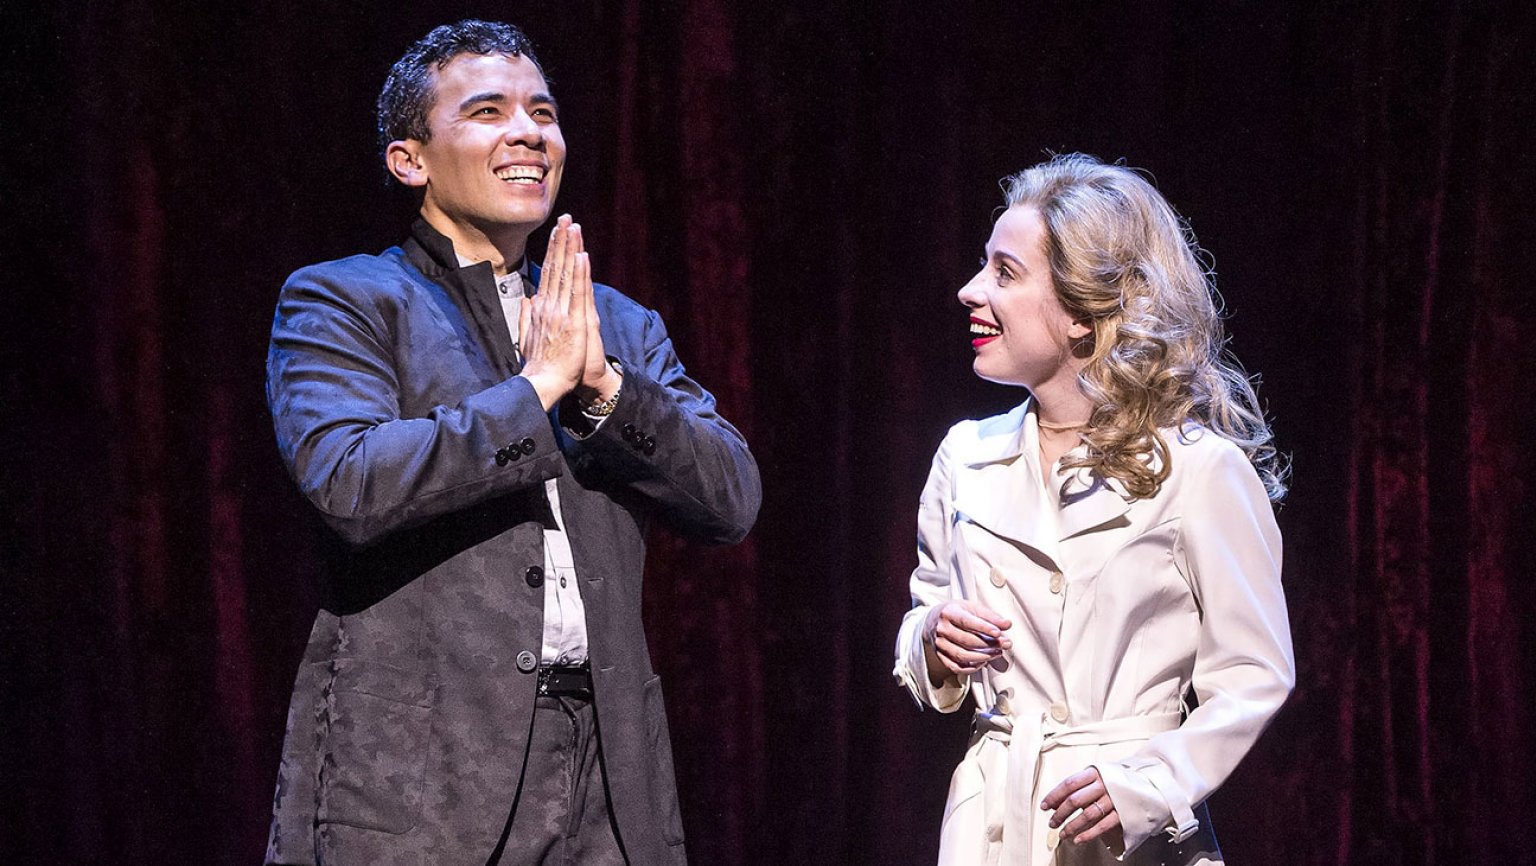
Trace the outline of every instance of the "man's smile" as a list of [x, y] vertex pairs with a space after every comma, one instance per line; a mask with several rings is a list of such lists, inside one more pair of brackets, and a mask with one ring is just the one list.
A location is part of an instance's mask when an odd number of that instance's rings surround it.
[[515, 184], [538, 184], [542, 182], [546, 172], [545, 166], [537, 165], [513, 165], [494, 170], [494, 174], [502, 181]]

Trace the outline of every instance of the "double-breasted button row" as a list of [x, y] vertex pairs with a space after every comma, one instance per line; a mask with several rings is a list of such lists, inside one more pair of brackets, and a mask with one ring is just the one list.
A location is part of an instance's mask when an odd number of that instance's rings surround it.
[[[1065, 578], [1061, 571], [1052, 571], [1049, 580], [1050, 593], [1059, 594], [1064, 590]], [[1001, 569], [995, 567], [990, 570], [989, 579], [994, 587], [1003, 588], [1007, 583], [1007, 577]]]
[[544, 570], [541, 566], [535, 565], [527, 568], [524, 575], [525, 583], [532, 588], [537, 588], [543, 585], [545, 578]]
[[621, 429], [621, 437], [635, 449], [648, 456], [653, 454], [656, 448], [656, 442], [654, 437], [638, 429], [631, 423], [625, 423]]
[[523, 439], [519, 442], [511, 443], [498, 450], [495, 455], [497, 466], [505, 466], [523, 456], [532, 455], [536, 449], [536, 441], [529, 437]]

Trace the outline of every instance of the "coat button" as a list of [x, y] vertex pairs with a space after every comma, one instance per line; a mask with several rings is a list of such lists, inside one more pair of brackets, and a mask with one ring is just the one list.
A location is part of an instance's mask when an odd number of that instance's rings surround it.
[[637, 435], [636, 429], [632, 423], [625, 423], [621, 429], [621, 437], [627, 442], [633, 442]]
[[511, 458], [508, 455], [506, 449], [500, 449], [495, 454], [495, 461], [498, 466], [505, 466], [509, 463]]
[[1052, 573], [1050, 579], [1050, 591], [1054, 594], [1060, 594], [1064, 586], [1064, 577], [1062, 573], [1058, 571]]
[[537, 588], [543, 585], [544, 581], [544, 571], [542, 567], [535, 565], [527, 568], [525, 572], [525, 581], [529, 587]]
[[536, 444], [535, 440], [531, 438], [524, 438], [519, 444], [520, 451], [524, 455], [532, 455], [536, 448]]
[[1058, 723], [1065, 723], [1069, 717], [1068, 707], [1063, 702], [1054, 702], [1050, 708], [1050, 714], [1052, 719]]
[[999, 568], [994, 567], [990, 571], [989, 580], [996, 587], [1001, 588], [1005, 586], [1007, 582], [1006, 577]]
[[526, 650], [519, 653], [516, 658], [516, 663], [518, 670], [524, 673], [529, 673], [535, 670], [538, 666], [538, 658], [531, 652]]
[[642, 452], [648, 456], [654, 454], [656, 447], [656, 442], [653, 436], [644, 436]]

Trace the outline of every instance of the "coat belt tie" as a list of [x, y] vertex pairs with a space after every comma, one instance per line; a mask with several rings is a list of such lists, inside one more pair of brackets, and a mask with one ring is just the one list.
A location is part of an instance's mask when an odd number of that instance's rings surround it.
[[[1050, 814], [1040, 810], [1036, 801], [1044, 792], [1038, 790], [1041, 762], [1049, 753], [1084, 747], [1150, 739], [1157, 734], [1179, 727], [1181, 713], [1126, 717], [1072, 725], [1057, 722], [1042, 710], [1038, 715], [1006, 714], [995, 707], [975, 714], [975, 731], [980, 738], [998, 741], [1006, 749], [977, 751], [985, 780], [988, 835], [1001, 835], [1000, 866], [1025, 866], [1031, 862], [1037, 823], [1044, 826]], [[1013, 835], [1003, 834], [1003, 827], [1016, 831]], [[1084, 768], [1091, 762], [1091, 758], [1083, 761]]]

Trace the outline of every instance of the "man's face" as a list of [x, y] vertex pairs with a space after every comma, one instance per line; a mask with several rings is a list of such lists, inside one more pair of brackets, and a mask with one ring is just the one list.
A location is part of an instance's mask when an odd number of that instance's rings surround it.
[[497, 238], [512, 230], [526, 235], [549, 218], [564, 170], [565, 146], [557, 120], [557, 109], [544, 78], [534, 64], [522, 56], [460, 54], [435, 74], [435, 99], [428, 116], [430, 142], [412, 142], [420, 170], [419, 177], [407, 182], [425, 187], [422, 213], [435, 225], [449, 224]]

